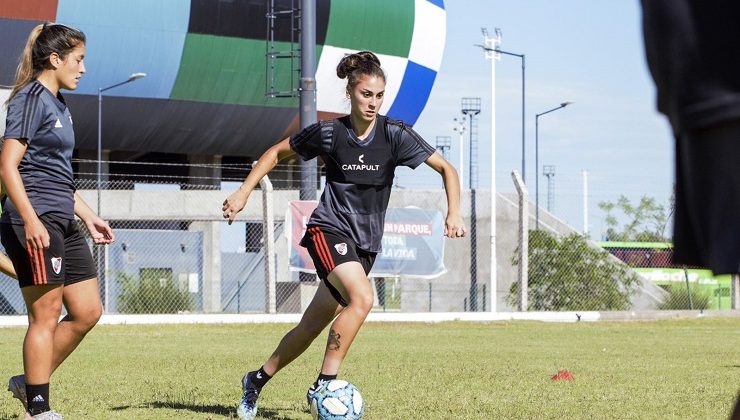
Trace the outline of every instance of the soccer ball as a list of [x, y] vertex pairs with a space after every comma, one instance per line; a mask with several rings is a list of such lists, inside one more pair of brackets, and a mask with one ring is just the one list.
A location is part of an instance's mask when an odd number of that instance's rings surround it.
[[316, 390], [311, 399], [310, 404], [310, 410], [314, 420], [357, 420], [362, 418], [364, 414], [364, 401], [358, 389], [352, 384], [346, 381], [335, 379], [324, 383]]

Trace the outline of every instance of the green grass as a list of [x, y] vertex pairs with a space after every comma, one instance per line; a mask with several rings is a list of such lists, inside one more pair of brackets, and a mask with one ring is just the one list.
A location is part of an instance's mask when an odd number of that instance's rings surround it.
[[[339, 375], [357, 385], [367, 400], [366, 419], [518, 419], [522, 418], [593, 419], [727, 419], [740, 385], [740, 322], [737, 318], [638, 322], [558, 324], [531, 322], [412, 324], [365, 324]], [[52, 379], [52, 405], [68, 419], [210, 419], [235, 417], [235, 405], [240, 396], [240, 379], [245, 370], [258, 367], [291, 325], [182, 325], [178, 326], [97, 326]], [[310, 419], [303, 395], [318, 372], [324, 340], [323, 335], [309, 350], [268, 384], [260, 400], [260, 414], [267, 419]], [[24, 328], [0, 329], [0, 379], [22, 371], [21, 348]], [[21, 413], [21, 405], [6, 392], [0, 399], [0, 419], [17, 418]], [[549, 377], [559, 369], [567, 369], [576, 377], [574, 382], [552, 382]]]

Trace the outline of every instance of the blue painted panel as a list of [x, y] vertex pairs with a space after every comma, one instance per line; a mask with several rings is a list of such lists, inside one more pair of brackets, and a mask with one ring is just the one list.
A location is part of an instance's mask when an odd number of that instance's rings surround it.
[[426, 0], [433, 4], [443, 9], [445, 9], [444, 4], [444, 0]]
[[144, 0], [112, 1], [88, 0], [59, 0], [57, 22], [73, 25], [82, 30], [87, 35], [86, 74], [81, 80], [76, 92], [82, 94], [97, 94], [99, 88], [109, 86], [125, 80], [134, 72], [147, 72], [147, 77], [109, 91], [105, 95], [164, 99], [169, 98], [178, 72], [188, 26], [191, 0]]
[[408, 124], [413, 125], [420, 115], [429, 97], [436, 75], [435, 71], [410, 61], [407, 65], [401, 86], [392, 106], [387, 115], [392, 118], [402, 120]]
[[0, 85], [9, 86], [15, 84], [15, 75], [18, 63], [28, 37], [31, 31], [39, 22], [32, 21], [0, 18], [0, 57], [3, 57], [0, 61]]

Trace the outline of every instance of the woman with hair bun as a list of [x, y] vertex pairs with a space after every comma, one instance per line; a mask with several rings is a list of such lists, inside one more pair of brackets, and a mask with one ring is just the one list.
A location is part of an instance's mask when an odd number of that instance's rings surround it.
[[[16, 80], [7, 103], [8, 110], [0, 163], [0, 177], [7, 196], [2, 198], [3, 209], [0, 218], [0, 233], [3, 245], [13, 264], [28, 312], [28, 327], [23, 346], [24, 374], [9, 378], [9, 391], [22, 402], [26, 410], [25, 419], [62, 420], [61, 415], [51, 410], [49, 387], [51, 374], [75, 349], [100, 318], [102, 311], [95, 265], [85, 240], [78, 230], [75, 215], [82, 220], [95, 243], [102, 244], [112, 243], [114, 236], [108, 224], [97, 216], [76, 192], [71, 162], [75, 141], [71, 115], [59, 90], [74, 90], [85, 71], [85, 36], [81, 31], [61, 24], [49, 23], [34, 27], [29, 36], [18, 67]], [[63, 304], [68, 314], [59, 320]]]
[[307, 393], [308, 400], [321, 383], [335, 378], [351, 344], [373, 306], [373, 290], [367, 276], [381, 247], [385, 216], [396, 166], [415, 168], [424, 162], [442, 175], [447, 197], [447, 212], [444, 233], [448, 238], [460, 238], [466, 234], [460, 211], [460, 190], [456, 170], [416, 133], [404, 123], [379, 114], [384, 98], [386, 76], [376, 55], [371, 52], [365, 51], [345, 56], [337, 66], [337, 77], [347, 80], [346, 94], [351, 104], [351, 114], [329, 121], [319, 121], [268, 149], [260, 158], [239, 189], [225, 200], [222, 207], [223, 217], [231, 222], [245, 206], [249, 196], [260, 180], [282, 160], [297, 154], [306, 161], [321, 155], [326, 166], [326, 185], [317, 207], [310, 218], [301, 245], [307, 248], [322, 282], [297, 326], [285, 335], [273, 353], [259, 369], [245, 374], [242, 380], [243, 398], [237, 409], [240, 419], [254, 419], [257, 411], [257, 399], [264, 385], [280, 370], [304, 352], [315, 338], [331, 323], [322, 366], [318, 377]]

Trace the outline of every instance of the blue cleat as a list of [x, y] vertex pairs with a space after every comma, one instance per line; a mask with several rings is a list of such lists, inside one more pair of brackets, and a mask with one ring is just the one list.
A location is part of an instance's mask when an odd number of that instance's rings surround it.
[[249, 372], [243, 376], [242, 382], [243, 396], [241, 401], [237, 408], [237, 415], [242, 420], [251, 420], [255, 419], [257, 412], [257, 400], [260, 392], [253, 384], [250, 376], [256, 372]]

